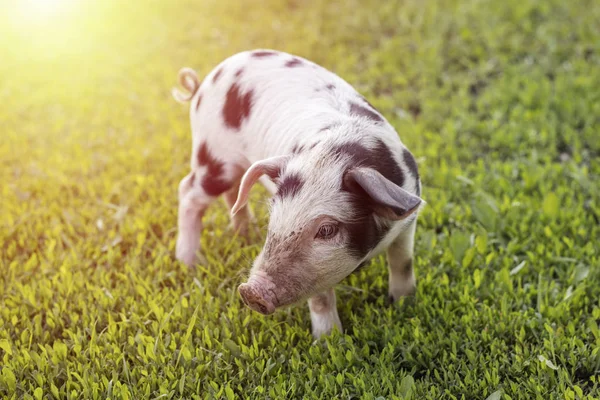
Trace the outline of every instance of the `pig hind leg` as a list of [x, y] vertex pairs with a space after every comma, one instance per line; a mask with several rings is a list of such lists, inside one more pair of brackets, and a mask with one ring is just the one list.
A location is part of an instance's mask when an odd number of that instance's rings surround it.
[[342, 326], [339, 317], [336, 305], [336, 297], [334, 289], [332, 288], [310, 298], [308, 302], [311, 317], [312, 327], [312, 333], [315, 338], [330, 334], [335, 326], [342, 332]]
[[416, 286], [415, 277], [413, 267], [413, 257], [414, 237], [416, 225], [416, 219], [411, 222], [410, 226], [396, 238], [388, 248], [387, 253], [389, 276], [389, 298], [391, 302], [397, 301], [400, 297], [414, 294]]

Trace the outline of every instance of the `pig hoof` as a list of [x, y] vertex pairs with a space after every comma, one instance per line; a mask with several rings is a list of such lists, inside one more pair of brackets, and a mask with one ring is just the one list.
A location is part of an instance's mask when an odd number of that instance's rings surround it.
[[329, 328], [331, 329], [312, 329], [312, 334], [315, 340], [316, 338], [317, 340], [330, 335], [332, 333], [333, 329], [334, 328]]
[[180, 261], [186, 265], [191, 268], [193, 268], [196, 262], [196, 256], [193, 254], [178, 252], [176, 254], [176, 259]]
[[336, 329], [341, 332], [343, 331], [342, 328], [341, 323], [340, 325], [334, 324], [335, 325], [317, 327], [313, 327], [312, 332], [313, 337], [316, 339], [320, 339], [327, 336], [331, 335], [334, 329]]
[[387, 304], [388, 306], [392, 306], [402, 298], [410, 300], [414, 298], [416, 290], [416, 288], [413, 288], [413, 289], [407, 292], [403, 292], [402, 294], [397, 294], [389, 293], [388, 298]]
[[416, 287], [413, 283], [404, 282], [397, 285], [395, 285], [389, 289], [389, 300], [393, 303], [397, 301], [402, 297], [413, 296], [416, 291]]
[[195, 268], [198, 263], [202, 264], [206, 264], [207, 260], [205, 258], [202, 254], [197, 254], [188, 252], [176, 251], [176, 259], [183, 263], [191, 269], [195, 269]]
[[389, 294], [391, 295], [388, 295], [387, 301], [387, 305], [390, 306], [394, 304], [396, 300], [393, 295]]
[[329, 336], [333, 331], [335, 329], [340, 330], [338, 331], [343, 332], [342, 325], [338, 315], [311, 315], [312, 323], [312, 334], [315, 339], [319, 339], [325, 336]]

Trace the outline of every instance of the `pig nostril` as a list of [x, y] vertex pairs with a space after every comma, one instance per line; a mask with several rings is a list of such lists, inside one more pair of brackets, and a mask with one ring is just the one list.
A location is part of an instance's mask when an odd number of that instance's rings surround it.
[[256, 302], [255, 304], [258, 309], [257, 311], [258, 311], [263, 314], [267, 314], [268, 309], [267, 308], [264, 304]]

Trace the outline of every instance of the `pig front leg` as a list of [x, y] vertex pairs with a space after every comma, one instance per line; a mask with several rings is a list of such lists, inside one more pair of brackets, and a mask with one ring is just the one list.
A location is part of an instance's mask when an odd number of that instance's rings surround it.
[[416, 217], [410, 224], [392, 243], [387, 250], [387, 255], [389, 275], [389, 299], [392, 303], [398, 300], [400, 297], [414, 294], [416, 288], [416, 284], [413, 266], [413, 257], [414, 237], [416, 225]]
[[178, 230], [178, 236], [176, 246], [176, 258], [190, 267], [194, 266], [196, 259], [196, 253], [199, 248], [199, 240], [202, 228], [202, 217], [207, 207], [213, 199], [206, 195], [198, 183], [196, 174], [192, 172], [180, 181], [179, 191]]
[[336, 297], [334, 289], [332, 288], [310, 298], [308, 302], [311, 317], [312, 329], [312, 333], [315, 338], [319, 338], [332, 332], [333, 328], [336, 327], [342, 332], [342, 325], [338, 313], [336, 305]]

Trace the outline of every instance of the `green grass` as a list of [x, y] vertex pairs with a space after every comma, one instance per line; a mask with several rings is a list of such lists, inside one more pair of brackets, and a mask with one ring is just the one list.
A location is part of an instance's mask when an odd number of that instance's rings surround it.
[[[257, 1], [111, 1], [71, 5], [74, 12], [35, 22], [19, 19], [11, 1], [0, 7], [0, 330], [0, 397], [11, 399], [271, 398], [374, 399], [597, 399], [600, 392], [600, 6], [594, 1], [528, 0], [418, 1]], [[293, 307], [264, 318], [244, 307], [236, 290], [261, 247], [267, 218], [263, 191], [253, 193], [257, 228], [246, 245], [230, 232], [225, 205], [221, 201], [206, 214], [202, 244], [207, 261], [193, 273], [174, 260], [177, 182], [187, 173], [191, 139], [186, 109], [169, 98], [180, 66], [192, 66], [203, 75], [229, 54], [256, 47], [278, 48], [310, 58], [345, 77], [385, 114], [418, 159], [427, 203], [417, 231], [415, 264], [418, 284], [416, 299], [386, 307], [387, 273], [383, 257], [344, 281], [337, 289], [340, 315], [346, 331], [313, 344], [307, 306]]]

